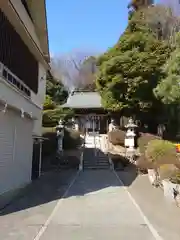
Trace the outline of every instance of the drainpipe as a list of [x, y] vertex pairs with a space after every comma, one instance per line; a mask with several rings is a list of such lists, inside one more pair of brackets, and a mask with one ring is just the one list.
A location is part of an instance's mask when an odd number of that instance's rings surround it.
[[39, 152], [40, 150], [39, 155], [39, 178], [41, 176], [42, 162], [42, 141], [40, 138], [39, 142], [40, 140], [40, 147]]
[[16, 145], [17, 131], [16, 126], [15, 124], [14, 130], [14, 134], [13, 147], [13, 162], [14, 164], [16, 150]]
[[95, 154], [95, 158], [97, 155], [96, 143], [96, 139], [95, 128], [95, 118], [94, 116], [92, 120], [93, 122], [93, 132], [94, 144], [95, 150], [94, 148]]

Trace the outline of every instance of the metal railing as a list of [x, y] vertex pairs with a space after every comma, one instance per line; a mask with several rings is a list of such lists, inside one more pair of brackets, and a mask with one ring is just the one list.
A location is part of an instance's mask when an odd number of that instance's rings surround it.
[[82, 148], [81, 156], [80, 157], [79, 170], [80, 171], [84, 170], [83, 169], [83, 164], [84, 156], [84, 152]]
[[114, 164], [112, 160], [109, 152], [109, 147], [110, 149], [109, 144], [109, 140], [107, 134], [105, 137], [105, 147], [107, 154], [110, 167], [111, 170], [114, 170]]
[[31, 91], [29, 87], [27, 87], [25, 83], [24, 83], [15, 75], [2, 63], [0, 61], [0, 77], [1, 77], [7, 82], [17, 89], [18, 90], [24, 95], [29, 98], [31, 97]]
[[79, 165], [79, 171], [82, 171], [84, 168], [84, 154], [85, 144], [86, 138], [85, 140], [86, 136], [83, 136], [83, 141], [80, 148], [81, 150], [80, 160]]

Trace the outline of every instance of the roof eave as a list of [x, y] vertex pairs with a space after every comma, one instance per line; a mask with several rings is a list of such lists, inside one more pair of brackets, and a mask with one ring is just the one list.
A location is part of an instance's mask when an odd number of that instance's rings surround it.
[[50, 62], [49, 43], [48, 32], [47, 21], [46, 2], [45, 0], [27, 0], [27, 3], [29, 7], [36, 31], [40, 41], [41, 47], [42, 48], [45, 60], [49, 63]]

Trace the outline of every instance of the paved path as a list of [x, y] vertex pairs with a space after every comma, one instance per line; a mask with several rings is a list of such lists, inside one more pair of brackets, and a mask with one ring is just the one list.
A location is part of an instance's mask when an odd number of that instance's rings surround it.
[[65, 171], [57, 171], [46, 174], [32, 184], [24, 191], [20, 197], [2, 211], [0, 211], [0, 240], [33, 240], [40, 230], [52, 212], [60, 198], [62, 197], [68, 186], [70, 181], [74, 178], [75, 171], [67, 170]]
[[159, 233], [164, 240], [180, 240], [180, 208], [176, 207], [174, 203], [171, 203], [165, 199], [163, 195], [163, 191], [159, 188], [155, 188], [150, 185], [147, 175], [140, 175], [134, 178], [132, 173], [128, 168], [127, 171], [118, 172], [119, 176], [120, 176], [124, 183], [124, 184], [128, 186], [128, 190], [133, 197], [136, 201], [144, 213]]
[[[146, 201], [149, 195], [147, 188], [145, 194], [141, 191], [137, 191], [137, 186], [135, 188], [131, 186], [138, 185], [139, 179], [134, 181], [129, 188], [131, 195], [121, 183], [113, 171], [107, 170], [88, 170], [81, 173], [74, 178], [72, 172], [64, 174], [56, 172], [48, 179], [47, 177], [45, 184], [40, 181], [28, 191], [26, 196], [20, 199], [1, 213], [0, 220], [0, 239], [3, 240], [95, 240], [108, 240], [112, 239], [133, 240], [168, 240], [170, 239], [175, 240], [180, 238], [175, 238], [176, 235], [168, 234], [168, 230], [163, 233], [163, 227], [160, 222], [155, 222], [152, 216], [155, 218], [158, 208], [154, 206], [158, 200], [149, 197], [150, 201], [154, 200], [153, 204], [148, 201], [149, 209], [148, 213]], [[60, 199], [65, 188], [66, 192], [62, 199]], [[134, 196], [139, 205], [134, 201]], [[142, 206], [142, 212], [138, 205]], [[159, 231], [163, 239], [158, 235]], [[71, 182], [70, 187], [66, 184]], [[164, 228], [169, 227], [165, 224]], [[143, 180], [140, 180], [141, 186]], [[127, 177], [123, 177], [123, 181]], [[161, 210], [162, 217], [164, 216]]]
[[[25, 233], [29, 231], [29, 235], [24, 235], [15, 233], [14, 229], [9, 226], [10, 234], [0, 238], [2, 240], [35, 240], [56, 240], [60, 239], [67, 240], [91, 240], [99, 240], [97, 239], [107, 240], [111, 239], [116, 240], [122, 239], [123, 240], [129, 239], [138, 240], [150, 240], [157, 239], [153, 236], [152, 231], [151, 226], [145, 217], [141, 213], [124, 188], [119, 181], [113, 171], [106, 170], [92, 171], [87, 171], [80, 173], [80, 174], [71, 185], [63, 199], [56, 202], [54, 211], [50, 205], [50, 211], [46, 223], [42, 217], [42, 212], [36, 213], [26, 220], [24, 225], [22, 218], [22, 228], [26, 228]], [[36, 231], [33, 231], [33, 227], [36, 227]]]
[[79, 175], [63, 200], [59, 202], [53, 213], [50, 217], [46, 226], [41, 231], [36, 240], [42, 239], [43, 240], [55, 240], [60, 239], [69, 240], [73, 239], [74, 240], [99, 240], [97, 239], [107, 240], [111, 239], [116, 240], [122, 239], [123, 240], [130, 239], [137, 240], [141, 239], [152, 240], [155, 238], [149, 228], [148, 223], [130, 197], [113, 172], [106, 170], [99, 171], [85, 171]]

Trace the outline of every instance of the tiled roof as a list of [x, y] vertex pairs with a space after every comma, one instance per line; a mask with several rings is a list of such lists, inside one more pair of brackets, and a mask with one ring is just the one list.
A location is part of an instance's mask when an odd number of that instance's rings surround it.
[[68, 98], [66, 103], [60, 107], [67, 108], [72, 108], [76, 109], [85, 108], [87, 109], [92, 108], [102, 108], [101, 99], [99, 93], [95, 92], [85, 92], [87, 91], [81, 92], [76, 91], [72, 93], [71, 94]]

